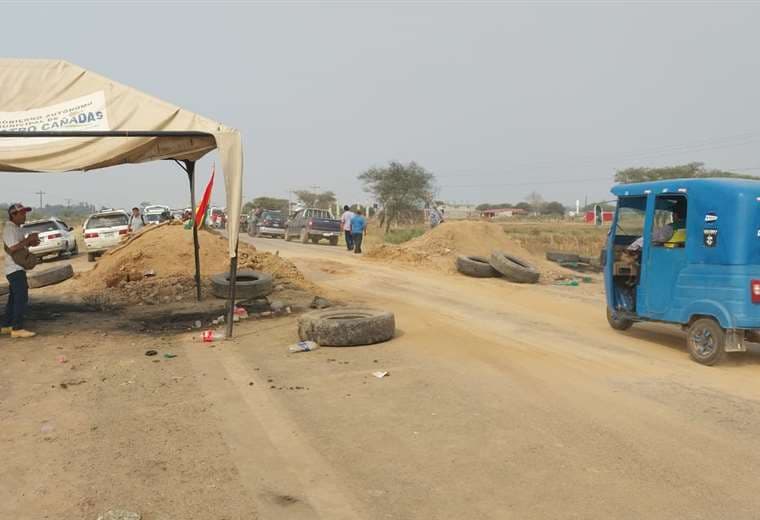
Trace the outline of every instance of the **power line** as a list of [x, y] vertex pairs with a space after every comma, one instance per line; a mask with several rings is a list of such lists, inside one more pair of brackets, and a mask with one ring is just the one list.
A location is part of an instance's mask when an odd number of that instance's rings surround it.
[[45, 195], [47, 193], [41, 190], [37, 192], [34, 193], [39, 195], [40, 202], [39, 203], [39, 208], [42, 209], [43, 207], [43, 195]]

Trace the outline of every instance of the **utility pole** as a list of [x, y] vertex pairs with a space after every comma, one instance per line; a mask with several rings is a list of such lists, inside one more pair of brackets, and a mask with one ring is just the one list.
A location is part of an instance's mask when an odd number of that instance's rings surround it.
[[39, 204], [39, 208], [42, 209], [43, 207], [43, 195], [47, 193], [41, 190], [37, 192], [34, 193], [39, 195], [40, 200]]

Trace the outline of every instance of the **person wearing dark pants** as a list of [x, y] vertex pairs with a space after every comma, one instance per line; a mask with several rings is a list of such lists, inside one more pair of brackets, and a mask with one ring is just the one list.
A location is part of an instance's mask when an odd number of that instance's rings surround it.
[[345, 205], [343, 214], [341, 216], [341, 228], [344, 232], [347, 249], [349, 251], [353, 250], [354, 248], [353, 238], [351, 228], [351, 221], [354, 216], [354, 214], [350, 209], [348, 205]]
[[366, 220], [363, 216], [362, 210], [357, 210], [356, 214], [351, 220], [351, 229], [353, 237], [354, 249], [354, 254], [362, 254], [361, 246], [366, 229]]
[[5, 313], [5, 322], [3, 326], [7, 333], [15, 337], [19, 331], [25, 332], [23, 326], [24, 316], [28, 302], [28, 284], [26, 272], [22, 270], [6, 275], [9, 285], [9, 290], [7, 303]]
[[28, 301], [28, 283], [25, 269], [14, 261], [12, 255], [19, 251], [39, 244], [38, 234], [33, 233], [25, 237], [21, 226], [26, 220], [26, 214], [32, 209], [19, 203], [9, 205], [8, 212], [9, 220], [6, 224], [3, 233], [3, 240], [5, 252], [5, 272], [9, 285], [8, 303], [5, 310], [4, 321], [0, 334], [8, 334], [13, 338], [27, 338], [35, 336], [34, 332], [27, 331], [23, 327], [24, 316]]

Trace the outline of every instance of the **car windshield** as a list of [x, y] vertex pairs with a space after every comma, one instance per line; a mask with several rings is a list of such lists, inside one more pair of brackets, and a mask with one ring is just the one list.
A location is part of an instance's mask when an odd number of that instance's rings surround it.
[[46, 221], [44, 222], [40, 222], [25, 224], [22, 227], [25, 233], [29, 234], [32, 233], [42, 233], [52, 231], [58, 231], [59, 229], [58, 225], [53, 221]]
[[277, 220], [281, 220], [282, 218], [282, 212], [280, 211], [266, 211], [262, 213], [262, 218], [266, 219]]
[[106, 215], [100, 215], [91, 217], [86, 225], [86, 229], [101, 228], [124, 226], [128, 225], [128, 217], [124, 214], [110, 214]]
[[145, 214], [143, 219], [147, 222], [159, 222], [162, 215], [154, 213], [152, 214]]

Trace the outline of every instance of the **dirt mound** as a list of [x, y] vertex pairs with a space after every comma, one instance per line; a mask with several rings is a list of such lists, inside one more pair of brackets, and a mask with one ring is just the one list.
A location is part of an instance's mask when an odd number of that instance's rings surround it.
[[385, 244], [373, 247], [367, 251], [366, 256], [374, 259], [412, 264], [424, 267], [430, 267], [447, 271], [455, 271], [454, 260], [460, 255], [488, 257], [493, 250], [500, 250], [523, 259], [534, 265], [549, 281], [557, 275], [568, 274], [567, 270], [563, 269], [539, 256], [534, 255], [507, 237], [501, 225], [488, 222], [462, 221], [450, 221], [440, 225], [421, 236], [399, 245], [391, 245]]
[[[112, 297], [135, 303], [165, 303], [192, 298], [195, 294], [193, 242], [192, 232], [180, 226], [164, 225], [148, 228], [131, 238], [125, 243], [103, 255], [92, 270], [75, 276], [75, 286], [81, 293], [88, 293], [108, 291]], [[304, 288], [310, 285], [291, 262], [270, 253], [258, 252], [251, 246], [241, 243], [239, 247], [238, 269], [254, 269], [272, 274], [275, 278], [275, 284]], [[228, 243], [226, 238], [204, 230], [199, 233], [201, 274], [203, 278], [203, 292], [210, 294], [208, 276], [229, 270]]]

